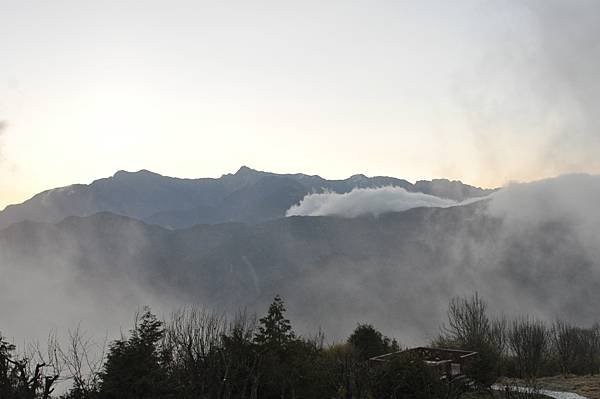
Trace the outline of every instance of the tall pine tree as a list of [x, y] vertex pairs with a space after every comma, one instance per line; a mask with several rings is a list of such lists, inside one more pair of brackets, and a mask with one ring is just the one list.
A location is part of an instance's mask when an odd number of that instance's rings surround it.
[[289, 320], [285, 318], [284, 314], [286, 310], [285, 307], [284, 302], [280, 296], [276, 295], [268, 310], [267, 315], [259, 320], [259, 329], [254, 340], [258, 345], [273, 348], [283, 348], [296, 338]]
[[255, 337], [255, 343], [259, 351], [260, 366], [259, 369], [260, 388], [257, 396], [266, 399], [283, 398], [288, 397], [293, 384], [292, 371], [290, 365], [290, 346], [295, 340], [295, 335], [292, 329], [290, 321], [285, 318], [284, 314], [286, 310], [284, 303], [281, 297], [277, 294], [270, 306], [266, 316], [260, 319], [258, 331]]
[[147, 308], [137, 322], [135, 328], [128, 339], [116, 340], [110, 347], [104, 371], [101, 376], [101, 398], [138, 399], [154, 399], [171, 397], [169, 378], [167, 371], [160, 359], [160, 343], [164, 335], [163, 323], [157, 319]]

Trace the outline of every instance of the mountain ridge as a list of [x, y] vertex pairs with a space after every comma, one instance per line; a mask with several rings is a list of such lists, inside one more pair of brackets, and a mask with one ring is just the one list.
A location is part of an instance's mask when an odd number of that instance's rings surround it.
[[345, 193], [355, 188], [373, 188], [387, 186], [402, 187], [408, 191], [419, 192], [461, 201], [468, 198], [483, 197], [495, 190], [484, 189], [445, 179], [437, 179], [430, 181], [421, 180], [413, 184], [403, 179], [384, 176], [367, 177], [361, 173], [342, 180], [328, 180], [316, 175], [296, 174], [279, 174], [255, 170], [243, 165], [235, 174], [225, 174], [218, 178], [178, 178], [166, 176], [144, 169], [134, 172], [120, 170], [110, 177], [98, 179], [89, 184], [76, 184], [44, 191], [21, 203], [7, 206], [0, 214], [0, 228], [24, 220], [57, 222], [69, 216], [86, 216], [105, 211], [131, 217], [170, 228], [180, 228], [200, 224], [220, 223], [230, 221], [253, 223], [284, 217], [285, 211], [311, 193], [326, 191]]

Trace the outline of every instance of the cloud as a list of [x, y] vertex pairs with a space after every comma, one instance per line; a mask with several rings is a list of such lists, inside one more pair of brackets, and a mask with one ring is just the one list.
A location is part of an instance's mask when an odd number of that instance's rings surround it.
[[331, 216], [353, 217], [370, 214], [376, 216], [388, 212], [398, 212], [419, 207], [446, 207], [455, 206], [459, 204], [455, 201], [421, 193], [409, 192], [402, 188], [389, 186], [378, 188], [356, 188], [348, 193], [341, 194], [329, 192], [306, 195], [299, 204], [293, 206], [286, 212], [286, 216]]
[[[328, 248], [335, 256], [327, 256], [312, 279], [302, 284], [296, 295], [289, 295], [292, 304], [307, 296], [328, 295], [329, 311], [340, 315], [338, 327], [327, 325], [325, 330], [342, 336], [350, 331], [355, 320], [366, 320], [400, 337], [406, 343], [422, 344], [427, 336], [435, 333], [438, 323], [443, 321], [447, 300], [454, 295], [470, 295], [476, 291], [491, 304], [491, 312], [511, 317], [527, 314], [552, 322], [557, 317], [587, 326], [596, 321], [600, 282], [600, 214], [597, 210], [597, 200], [600, 196], [600, 175], [571, 174], [527, 183], [512, 183], [491, 195], [476, 209], [459, 209], [435, 212], [419, 220], [404, 219], [402, 234], [379, 235], [379, 230], [371, 235], [361, 234], [371, 222], [380, 227], [377, 221], [357, 220], [347, 224], [352, 229], [341, 229], [319, 244], [319, 248]], [[357, 189], [347, 194], [310, 194], [299, 204], [289, 210], [288, 215], [334, 215], [348, 217], [402, 210], [417, 206], [451, 207], [460, 203], [392, 187], [375, 189]], [[360, 256], [350, 256], [340, 248], [349, 241]], [[353, 298], [359, 306], [348, 306], [347, 298]], [[311, 307], [311, 315], [303, 315], [303, 320], [310, 320], [314, 313]], [[367, 309], [376, 309], [371, 316]], [[395, 307], [389, 303], [403, 304]]]
[[[478, 274], [483, 268], [505, 283], [505, 288], [500, 289], [496, 282], [479, 282], [483, 286], [489, 286], [478, 291], [499, 304], [497, 309], [505, 311], [511, 308], [540, 316], [549, 321], [557, 317], [580, 323], [591, 324], [597, 320], [596, 305], [599, 299], [600, 275], [600, 214], [597, 203], [600, 193], [600, 175], [570, 174], [527, 183], [510, 184], [492, 195], [487, 203], [486, 214], [497, 221], [499, 230], [491, 245], [481, 245], [477, 240], [469, 244], [469, 256], [478, 256]], [[463, 242], [470, 241], [467, 236], [458, 238]]]
[[525, 229], [538, 227], [552, 224], [556, 225], [567, 224], [571, 226], [572, 238], [576, 239], [592, 256], [600, 256], [600, 214], [597, 201], [600, 196], [600, 175], [571, 174], [529, 183], [511, 184], [491, 196], [487, 210], [491, 216], [501, 218], [509, 234]]
[[286, 216], [338, 216], [351, 218], [363, 215], [379, 215], [389, 212], [399, 212], [418, 207], [434, 207], [443, 208], [467, 204], [484, 199], [490, 199], [487, 211], [490, 216], [499, 218], [509, 225], [538, 225], [543, 223], [568, 221], [582, 225], [600, 226], [600, 215], [597, 211], [596, 199], [600, 197], [600, 175], [580, 174], [569, 174], [561, 176], [525, 183], [511, 183], [487, 197], [475, 198], [460, 202], [418, 192], [409, 192], [403, 188], [389, 186], [378, 188], [355, 188], [350, 192], [342, 194], [331, 192], [308, 194], [300, 202], [287, 210]]
[[492, 195], [488, 210], [492, 216], [500, 217], [511, 223], [517, 223], [538, 224], [550, 221], [570, 220], [579, 223], [600, 223], [600, 216], [596, 202], [600, 195], [600, 176], [585, 174], [571, 174], [529, 183], [513, 183]]
[[596, 77], [600, 64], [600, 49], [596, 39], [600, 34], [600, 2], [591, 0], [572, 2], [557, 0], [526, 0], [487, 4], [486, 18], [489, 28], [481, 31], [482, 57], [473, 62], [472, 67], [461, 71], [455, 87], [456, 97], [466, 116], [467, 129], [471, 134], [482, 173], [507, 181], [516, 176], [526, 179], [577, 172], [600, 173], [600, 161], [597, 155], [600, 150], [600, 140], [597, 110], [600, 105], [600, 82]]

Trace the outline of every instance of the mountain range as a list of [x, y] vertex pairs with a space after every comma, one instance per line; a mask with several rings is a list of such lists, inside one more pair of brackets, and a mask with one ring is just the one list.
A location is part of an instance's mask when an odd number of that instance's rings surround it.
[[[7, 325], [54, 323], [69, 326], [81, 320], [95, 320], [94, 329], [111, 330], [121, 328], [136, 307], [146, 304], [165, 311], [186, 303], [230, 313], [242, 308], [262, 312], [276, 293], [286, 298], [291, 318], [303, 332], [320, 326], [334, 338], [344, 337], [359, 322], [371, 322], [406, 343], [421, 343], [436, 334], [449, 298], [479, 292], [495, 311], [518, 314], [525, 308], [534, 316], [549, 319], [560, 317], [586, 324], [595, 320], [600, 289], [600, 271], [597, 247], [597, 217], [581, 205], [562, 212], [562, 202], [548, 194], [547, 184], [534, 183], [496, 192], [444, 180], [411, 184], [401, 179], [356, 177], [332, 182], [315, 176], [270, 174], [243, 168], [235, 174], [215, 179], [190, 180], [167, 178], [148, 172], [122, 173], [86, 186], [74, 186], [44, 192], [24, 204], [7, 208], [1, 215], [5, 227], [0, 232], [0, 263], [4, 277], [0, 285], [0, 311]], [[343, 193], [358, 187], [397, 185], [409, 191], [425, 191], [456, 200], [487, 196], [478, 202], [441, 208], [427, 207], [357, 217], [307, 216], [284, 217], [286, 210], [310, 192], [328, 190]], [[599, 177], [569, 178], [570, 187], [600, 187]], [[511, 210], [544, 212], [544, 216], [530, 220]], [[32, 319], [21, 317], [26, 314], [37, 315]], [[552, 181], [551, 187], [563, 185]]]
[[78, 184], [46, 191], [39, 194], [21, 204], [8, 206], [0, 215], [0, 229], [13, 223], [25, 220], [56, 223], [69, 216], [89, 216], [99, 212], [109, 212], [130, 217], [169, 228], [182, 228], [200, 224], [212, 224], [228, 222], [254, 223], [284, 217], [286, 210], [310, 193], [327, 191], [344, 194], [355, 188], [370, 188], [388, 186], [401, 187], [411, 192], [420, 192], [458, 201], [474, 197], [482, 197], [494, 191], [470, 186], [460, 182], [441, 179], [430, 181], [419, 181], [413, 184], [405, 180], [389, 177], [367, 177], [363, 175], [356, 175], [344, 180], [327, 180], [321, 177], [302, 174], [279, 174], [257, 171], [244, 166], [234, 174], [226, 174], [219, 178], [183, 179], [162, 176], [145, 170], [134, 172], [119, 171], [113, 177], [97, 180], [88, 185]]

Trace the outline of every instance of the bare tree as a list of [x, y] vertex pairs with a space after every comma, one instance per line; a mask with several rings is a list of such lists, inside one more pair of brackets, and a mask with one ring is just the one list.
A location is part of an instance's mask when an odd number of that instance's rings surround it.
[[37, 398], [48, 399], [54, 391], [55, 385], [60, 378], [62, 365], [57, 354], [58, 342], [55, 334], [50, 334], [47, 343], [46, 350], [42, 350], [38, 342], [27, 345], [24, 355], [13, 357], [10, 352], [15, 350], [14, 345], [5, 346], [3, 341], [1, 354], [3, 367], [4, 371], [8, 371], [11, 377], [10, 386], [6, 387], [11, 393], [5, 392], [4, 396], [27, 399], [33, 399]]
[[443, 329], [449, 339], [460, 344], [461, 346], [473, 348], [480, 346], [488, 340], [492, 326], [487, 313], [487, 303], [479, 297], [477, 293], [470, 298], [454, 298], [450, 301], [448, 311], [448, 326], [443, 326]]
[[192, 307], [179, 310], [173, 313], [170, 320], [166, 325], [165, 336], [162, 344], [164, 355], [170, 363], [170, 367], [179, 380], [188, 382], [189, 395], [218, 395], [215, 393], [223, 389], [224, 381], [227, 377], [227, 372], [224, 366], [224, 361], [221, 353], [222, 339], [227, 329], [227, 324], [224, 316], [216, 313], [211, 313], [201, 309]]
[[581, 338], [580, 338], [582, 350], [579, 352], [582, 354], [583, 366], [583, 372], [594, 375], [598, 370], [598, 358], [600, 354], [600, 328], [597, 324], [590, 328], [580, 330]]
[[557, 320], [553, 325], [551, 331], [552, 342], [557, 361], [559, 365], [561, 373], [566, 374], [573, 371], [577, 358], [577, 348], [579, 344], [580, 335], [577, 328], [563, 321]]
[[509, 342], [510, 348], [516, 358], [520, 377], [533, 380], [538, 376], [543, 362], [549, 350], [549, 333], [547, 327], [543, 322], [527, 318], [521, 318], [513, 321], [509, 333]]
[[505, 354], [508, 344], [508, 321], [505, 316], [501, 316], [500, 318], [492, 320], [491, 325], [490, 332], [488, 340], [491, 346], [499, 356]]
[[561, 373], [565, 374], [569, 373], [580, 374], [595, 374], [598, 370], [598, 358], [600, 355], [600, 329], [598, 325], [588, 328], [581, 328], [562, 321], [556, 321], [551, 330], [552, 344], [552, 348], [560, 368]]
[[468, 372], [472, 378], [485, 386], [492, 385], [500, 373], [501, 359], [505, 351], [507, 339], [507, 320], [503, 317], [491, 320], [487, 313], [487, 304], [477, 293], [469, 298], [454, 298], [450, 301], [448, 311], [448, 325], [442, 326], [442, 336], [432, 345], [437, 346], [446, 346], [478, 351], [477, 359], [473, 361]]
[[79, 326], [74, 330], [69, 330], [65, 348], [59, 348], [59, 353], [69, 378], [73, 380], [73, 385], [72, 389], [78, 397], [83, 398], [89, 397], [99, 389], [100, 375], [104, 363], [106, 352], [106, 337], [100, 346], [89, 336], [84, 333]]

